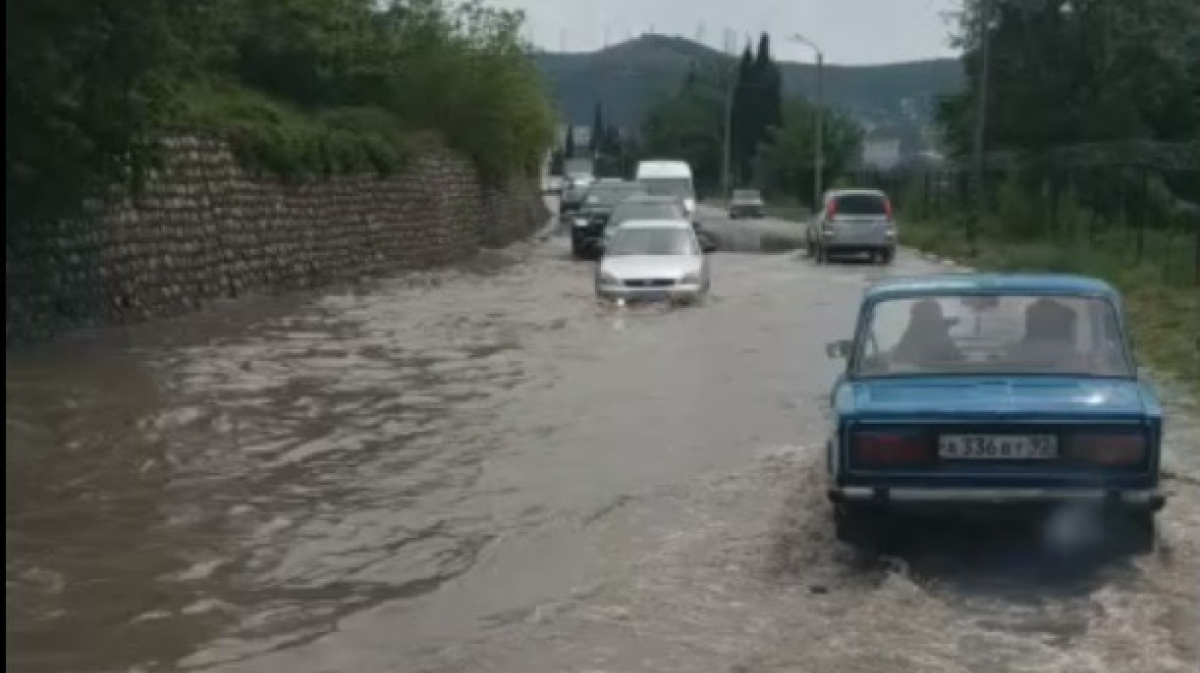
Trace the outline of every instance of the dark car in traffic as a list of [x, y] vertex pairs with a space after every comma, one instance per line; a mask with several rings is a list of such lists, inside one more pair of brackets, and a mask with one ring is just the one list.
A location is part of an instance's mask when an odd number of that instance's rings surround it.
[[565, 179], [560, 199], [559, 209], [560, 215], [567, 215], [578, 211], [589, 188], [595, 182], [595, 178], [589, 174], [571, 174]]
[[578, 258], [585, 257], [597, 257], [602, 253], [605, 231], [610, 218], [617, 206], [630, 197], [647, 195], [645, 188], [637, 182], [604, 180], [592, 184], [585, 194], [578, 211], [570, 216], [571, 244], [573, 255]]

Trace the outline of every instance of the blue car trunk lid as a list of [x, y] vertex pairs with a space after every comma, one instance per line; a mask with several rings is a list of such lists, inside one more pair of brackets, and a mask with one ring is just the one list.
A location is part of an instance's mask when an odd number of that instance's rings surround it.
[[927, 418], [957, 419], [1026, 418], [1031, 420], [1078, 419], [1141, 420], [1147, 410], [1135, 380], [1103, 378], [1025, 376], [985, 378], [919, 377], [859, 381], [854, 384], [855, 406], [861, 417], [897, 417], [917, 415]]
[[[928, 462], [877, 472], [851, 461], [851, 470], [878, 484], [941, 485], [1038, 486], [1092, 483], [1099, 479], [1120, 479], [1130, 484], [1147, 482], [1149, 472], [1157, 463], [1156, 455], [1148, 455], [1145, 461], [1113, 471], [1076, 461], [1064, 453], [1069, 438], [1080, 433], [1132, 432], [1153, 439], [1159, 432], [1136, 380], [1105, 378], [1023, 376], [1019, 377], [917, 377], [858, 381], [853, 384], [855, 414], [846, 429], [848, 439], [859, 431], [923, 437], [932, 453]], [[939, 437], [993, 438], [984, 441], [999, 443], [998, 460], [962, 460], [940, 453]], [[1048, 435], [1057, 438], [1056, 458], [1009, 454], [1005, 444]], [[955, 447], [977, 439], [954, 439]]]

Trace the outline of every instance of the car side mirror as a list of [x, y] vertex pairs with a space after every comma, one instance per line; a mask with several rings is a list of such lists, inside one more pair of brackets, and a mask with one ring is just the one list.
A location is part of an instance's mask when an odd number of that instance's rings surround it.
[[851, 350], [851, 341], [847, 340], [841, 340], [827, 343], [826, 350], [827, 354], [831, 359], [845, 358], [849, 357]]

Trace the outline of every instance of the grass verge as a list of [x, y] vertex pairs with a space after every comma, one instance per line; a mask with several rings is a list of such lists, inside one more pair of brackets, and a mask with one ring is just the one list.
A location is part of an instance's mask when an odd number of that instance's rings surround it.
[[1135, 259], [1132, 232], [1113, 231], [1095, 239], [1072, 237], [1019, 242], [986, 235], [980, 237], [978, 259], [969, 260], [969, 252], [960, 226], [945, 220], [905, 221], [902, 235], [904, 245], [969, 263], [979, 269], [1010, 271], [1044, 271], [1078, 273], [1103, 278], [1122, 290], [1139, 356], [1161, 371], [1179, 379], [1195, 401], [1200, 399], [1200, 288], [1194, 285], [1194, 237], [1184, 232], [1154, 232], [1146, 236], [1142, 262]]

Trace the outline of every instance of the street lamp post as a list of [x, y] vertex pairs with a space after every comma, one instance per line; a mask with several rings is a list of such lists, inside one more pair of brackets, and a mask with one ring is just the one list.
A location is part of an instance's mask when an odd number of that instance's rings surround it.
[[731, 77], [726, 98], [724, 141], [722, 171], [722, 198], [729, 198], [731, 187], [731, 165], [733, 108], [734, 96], [737, 86], [737, 75]]
[[817, 61], [817, 87], [815, 111], [814, 173], [813, 198], [813, 213], [819, 212], [821, 205], [821, 198], [823, 191], [823, 172], [824, 156], [823, 152], [824, 138], [824, 100], [824, 56], [822, 50], [813, 42], [802, 35], [796, 33], [791, 39], [807, 46], [815, 52]]
[[992, 0], [983, 0], [980, 12], [979, 22], [981, 45], [981, 55], [979, 67], [979, 89], [976, 105], [973, 134], [971, 183], [973, 201], [973, 211], [967, 219], [967, 238], [969, 253], [973, 259], [977, 256], [977, 237], [984, 213], [985, 148], [990, 64], [990, 36]]

